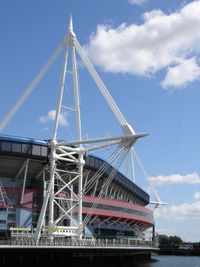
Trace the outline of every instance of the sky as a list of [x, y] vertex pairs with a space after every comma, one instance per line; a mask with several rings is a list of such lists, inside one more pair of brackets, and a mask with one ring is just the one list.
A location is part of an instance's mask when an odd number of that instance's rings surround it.
[[[185, 241], [200, 241], [200, 149], [199, 140], [200, 132], [199, 117], [200, 109], [199, 105], [200, 97], [200, 1], [167, 0], [106, 0], [96, 1], [86, 0], [82, 1], [74, 0], [17, 0], [0, 0], [0, 30], [1, 34], [0, 49], [0, 122], [1, 122], [58, 46], [63, 41], [68, 29], [69, 18], [72, 13], [74, 30], [79, 41], [126, 119], [136, 132], [149, 132], [149, 136], [137, 141], [135, 148], [153, 186], [158, 193], [161, 200], [168, 204], [155, 210], [156, 231], [161, 234], [180, 236]], [[51, 137], [63, 58], [63, 53], [58, 59], [18, 111], [2, 133], [7, 134], [42, 139], [47, 139]], [[115, 136], [120, 134], [120, 127], [88, 73], [81, 60], [77, 57], [81, 100], [82, 126], [84, 138], [108, 136]], [[59, 138], [67, 140], [76, 137], [74, 121], [75, 117], [73, 110], [73, 89], [70, 70], [67, 74], [62, 114], [60, 121]], [[136, 183], [148, 190], [148, 181], [142, 176], [136, 161]]]

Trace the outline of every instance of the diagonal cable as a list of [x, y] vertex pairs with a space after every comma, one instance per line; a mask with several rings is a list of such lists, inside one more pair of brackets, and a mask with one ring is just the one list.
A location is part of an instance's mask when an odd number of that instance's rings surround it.
[[10, 121], [16, 113], [20, 108], [25, 101], [29, 96], [33, 90], [41, 80], [58, 57], [62, 51], [65, 45], [66, 41], [65, 39], [57, 48], [47, 62], [40, 71], [35, 78], [28, 86], [25, 90], [24, 92], [12, 108], [8, 113], [0, 124], [0, 132], [2, 132], [6, 127]]

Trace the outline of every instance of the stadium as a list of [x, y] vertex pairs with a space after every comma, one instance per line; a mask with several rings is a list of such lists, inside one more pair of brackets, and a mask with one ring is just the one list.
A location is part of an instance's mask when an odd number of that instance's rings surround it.
[[[127, 238], [135, 240], [139, 240], [144, 239], [144, 233], [148, 228], [152, 228], [154, 224], [152, 211], [145, 207], [149, 202], [149, 195], [139, 187], [106, 162], [107, 168], [103, 174], [90, 187], [94, 174], [106, 163], [102, 159], [92, 155], [85, 156], [85, 164], [83, 172], [83, 189], [84, 193], [83, 202], [83, 221], [86, 221], [84, 236], [88, 238]], [[0, 140], [0, 230], [15, 233], [22, 233], [28, 230], [33, 232], [36, 227], [49, 179], [49, 171], [50, 167], [49, 158], [49, 142], [11, 136], [1, 135]], [[65, 180], [73, 179], [73, 174], [76, 173], [76, 165], [58, 161], [60, 171], [68, 170]], [[102, 187], [109, 175], [114, 169], [114, 176], [112, 181], [104, 194], [99, 198], [99, 193]], [[58, 191], [60, 199], [60, 206], [67, 206], [66, 199], [67, 190]], [[75, 206], [71, 211], [71, 216], [76, 222], [77, 218], [77, 209]], [[69, 219], [65, 218], [62, 222], [66, 226], [70, 224]], [[76, 193], [77, 180], [71, 185]], [[59, 210], [55, 210], [55, 217], [59, 216]], [[44, 221], [48, 222], [48, 210]], [[58, 187], [60, 185], [54, 184]]]
[[[14, 237], [32, 238], [37, 246], [42, 238], [46, 240], [71, 239], [75, 240], [91, 239], [95, 240], [102, 239], [144, 241], [146, 229], [154, 229], [153, 212], [146, 207], [149, 203], [149, 195], [138, 186], [121, 172], [121, 167], [138, 139], [146, 136], [148, 133], [136, 133], [121, 112], [78, 41], [73, 30], [72, 18], [70, 18], [68, 33], [50, 58], [13, 107], [0, 124], [0, 132], [2, 132], [20, 107], [61, 53], [64, 50], [64, 58], [58, 94], [58, 100], [55, 112], [54, 125], [50, 141], [4, 135], [0, 135], [0, 230]], [[84, 139], [82, 133], [82, 119], [80, 105], [80, 97], [76, 54], [77, 54], [93, 79], [116, 119], [122, 132], [120, 136], [103, 137]], [[58, 139], [59, 122], [63, 107], [67, 108], [63, 103], [63, 99], [67, 72], [72, 73], [74, 92], [73, 90], [74, 108], [69, 109], [75, 111], [75, 118], [72, 123], [76, 125], [76, 132], [70, 140], [64, 141]], [[92, 155], [93, 151], [102, 151], [102, 149], [111, 149], [109, 156], [105, 159]], [[71, 56], [71, 70], [67, 71], [68, 52]]]

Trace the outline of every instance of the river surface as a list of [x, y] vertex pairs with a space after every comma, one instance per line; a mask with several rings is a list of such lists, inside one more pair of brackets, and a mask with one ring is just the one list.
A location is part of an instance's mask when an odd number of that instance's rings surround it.
[[193, 256], [166, 256], [162, 255], [164, 256], [153, 256], [151, 262], [145, 263], [141, 263], [133, 264], [133, 267], [200, 267], [200, 255], [199, 257]]

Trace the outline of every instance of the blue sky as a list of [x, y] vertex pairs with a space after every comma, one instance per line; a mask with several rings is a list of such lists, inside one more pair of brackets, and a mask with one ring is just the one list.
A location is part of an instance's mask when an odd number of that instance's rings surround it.
[[[88, 54], [122, 112], [136, 132], [147, 132], [151, 134], [136, 144], [136, 149], [154, 186], [163, 201], [168, 205], [156, 211], [156, 227], [158, 232], [173, 235], [180, 235], [184, 240], [199, 241], [200, 235], [199, 225], [200, 219], [200, 150], [199, 141], [200, 131], [199, 120], [200, 46], [200, 1], [148, 0], [104, 0], [100, 1], [56, 0], [32, 1], [28, 0], [0, 0], [0, 30], [1, 34], [0, 51], [0, 106], [1, 110], [0, 121], [2, 120], [57, 47], [62, 41], [67, 31], [69, 15], [73, 15], [74, 27], [79, 43], [83, 45]], [[61, 56], [24, 104], [3, 132], [9, 134], [44, 139], [50, 138], [58, 88], [62, 60]], [[81, 63], [79, 61], [79, 71], [81, 98], [81, 107], [83, 115], [83, 136], [88, 137], [106, 136], [119, 134], [119, 128], [115, 119]], [[63, 110], [63, 118], [60, 128], [60, 138], [70, 139], [76, 134], [73, 126], [74, 116], [73, 112]], [[65, 96], [65, 105], [71, 107], [73, 102], [71, 90], [72, 85], [69, 74], [66, 81], [68, 85]], [[148, 186], [138, 170], [137, 183], [147, 190]]]

